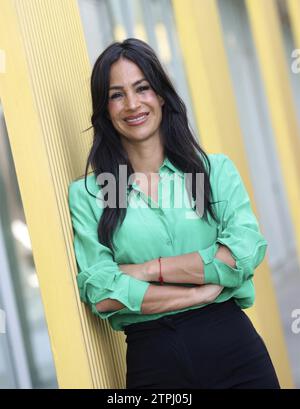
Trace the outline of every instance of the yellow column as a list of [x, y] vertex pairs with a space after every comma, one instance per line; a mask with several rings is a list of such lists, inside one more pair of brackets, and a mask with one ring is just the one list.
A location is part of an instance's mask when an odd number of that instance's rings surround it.
[[297, 48], [300, 49], [300, 26], [299, 22], [300, 10], [300, 0], [287, 0], [287, 6], [291, 24], [294, 40]]
[[300, 217], [299, 213], [300, 193], [300, 163], [299, 159], [300, 149], [300, 136], [288, 73], [287, 69], [291, 69], [292, 59], [291, 64], [287, 66], [285, 58], [283, 41], [281, 35], [279, 17], [275, 2], [271, 0], [260, 1], [258, 0], [250, 0], [246, 1], [249, 17], [255, 43], [270, 114], [281, 169], [284, 178], [289, 207], [295, 233], [299, 257], [300, 255]]
[[[250, 180], [246, 154], [238, 119], [238, 115], [223, 41], [220, 20], [215, 0], [185, 0], [187, 1], [173, 0], [177, 28], [194, 106], [201, 137], [202, 145], [207, 152], [221, 152], [229, 155], [237, 166], [244, 180], [255, 212], [254, 196]], [[255, 284], [257, 295], [254, 307], [246, 311], [265, 340], [276, 369], [282, 387], [292, 387], [292, 380], [285, 343], [269, 267], [266, 260], [256, 269]]]
[[69, 182], [83, 173], [90, 142], [91, 134], [81, 132], [89, 126], [90, 106], [89, 85], [90, 67], [76, 0], [0, 0], [0, 49], [5, 56], [5, 71], [0, 73], [0, 97], [2, 102], [21, 195], [32, 244], [34, 258], [42, 296], [58, 380], [59, 388], [124, 388], [125, 368], [125, 346], [123, 333], [112, 333], [106, 322], [97, 320], [80, 301], [75, 277], [77, 270], [72, 241], [72, 230], [67, 199], [67, 190]]

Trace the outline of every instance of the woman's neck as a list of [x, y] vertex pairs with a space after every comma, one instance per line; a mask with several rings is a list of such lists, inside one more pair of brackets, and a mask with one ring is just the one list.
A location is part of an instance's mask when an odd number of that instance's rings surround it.
[[165, 156], [164, 153], [163, 148], [159, 147], [160, 148], [153, 149], [133, 150], [129, 150], [128, 155], [130, 161], [135, 172], [139, 172], [148, 175], [152, 173], [157, 173], [164, 160]]

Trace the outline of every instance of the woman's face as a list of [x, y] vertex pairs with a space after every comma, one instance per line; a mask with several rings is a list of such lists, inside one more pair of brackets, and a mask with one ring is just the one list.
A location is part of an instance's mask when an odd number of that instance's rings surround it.
[[159, 137], [159, 128], [162, 118], [162, 106], [164, 102], [162, 98], [156, 94], [140, 69], [136, 64], [129, 60], [121, 58], [111, 66], [110, 75], [108, 110], [109, 116], [114, 127], [120, 135], [126, 138], [126, 140], [132, 142], [145, 140], [151, 137]]

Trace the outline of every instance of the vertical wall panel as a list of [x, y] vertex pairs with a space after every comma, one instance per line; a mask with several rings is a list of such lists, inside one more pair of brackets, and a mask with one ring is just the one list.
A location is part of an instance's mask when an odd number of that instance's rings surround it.
[[300, 192], [300, 163], [299, 159], [300, 149], [300, 135], [292, 93], [287, 70], [292, 68], [286, 65], [283, 42], [281, 35], [279, 18], [276, 3], [271, 0], [266, 0], [262, 2], [258, 0], [247, 0], [246, 2], [255, 43], [266, 95], [277, 148], [278, 156], [280, 160], [280, 166], [284, 179], [289, 206], [297, 243], [298, 255], [300, 255], [300, 218], [299, 214]]
[[82, 133], [88, 126], [91, 111], [89, 89], [90, 67], [76, 0], [1, 0], [0, 11], [0, 48], [6, 52], [6, 71], [0, 75], [0, 96], [2, 101], [26, 218], [32, 243], [34, 258], [39, 280], [56, 368], [59, 387], [64, 388], [91, 388], [124, 387], [125, 373], [125, 344], [123, 333], [113, 333], [105, 321], [99, 321], [79, 299], [76, 281], [77, 270], [72, 241], [72, 231], [67, 198], [67, 189], [70, 181], [83, 174], [88, 151], [91, 141], [91, 133]]
[[287, 3], [289, 15], [295, 43], [297, 48], [300, 49], [300, 27], [299, 23], [300, 9], [300, 0], [287, 0]]

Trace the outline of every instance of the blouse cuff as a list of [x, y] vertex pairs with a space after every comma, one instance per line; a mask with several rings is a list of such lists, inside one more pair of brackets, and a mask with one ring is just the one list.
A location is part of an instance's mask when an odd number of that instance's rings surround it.
[[215, 257], [219, 247], [220, 243], [216, 242], [207, 248], [198, 251], [202, 259], [204, 268], [204, 284], [216, 284], [221, 285], [225, 287], [238, 287], [242, 285], [243, 277], [243, 272], [241, 267], [237, 263], [237, 268], [233, 268]]
[[132, 293], [129, 298], [122, 299], [122, 296], [115, 298], [117, 296], [112, 294], [110, 298], [115, 299], [124, 304], [124, 308], [115, 311], [101, 312], [96, 309], [96, 304], [92, 304], [92, 312], [98, 316], [102, 319], [106, 319], [115, 314], [120, 314], [121, 311], [131, 313], [141, 314], [141, 309], [144, 297], [147, 290], [150, 284], [150, 283], [144, 281], [140, 281], [128, 276], [125, 273], [124, 276], [135, 280], [130, 283]]
[[91, 275], [84, 271], [77, 275], [77, 281], [81, 300], [91, 305], [93, 313], [104, 319], [112, 315], [120, 312], [121, 310], [106, 312], [97, 311], [96, 304], [103, 300], [108, 298], [116, 300], [124, 304], [124, 309], [140, 314], [144, 296], [150, 284], [150, 283], [136, 279], [135, 278], [118, 271], [117, 273], [108, 275], [105, 284], [103, 281], [103, 271], [97, 271]]

